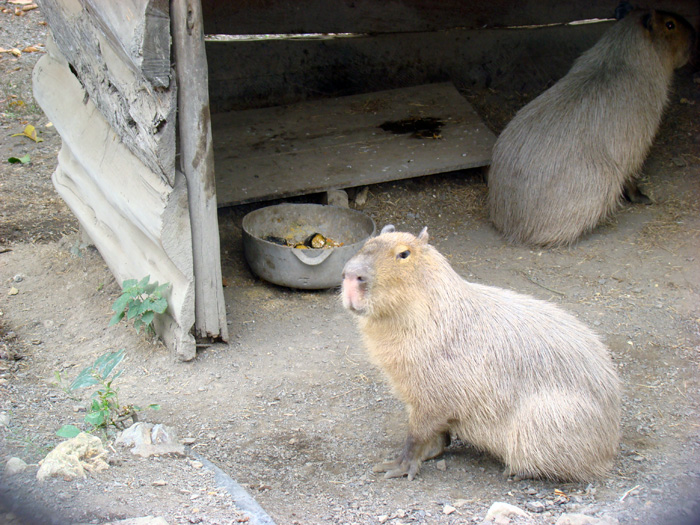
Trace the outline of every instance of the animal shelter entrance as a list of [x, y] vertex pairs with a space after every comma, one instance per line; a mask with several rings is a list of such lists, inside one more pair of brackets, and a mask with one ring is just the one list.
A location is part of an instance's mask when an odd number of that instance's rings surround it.
[[[395, 2], [330, 0], [225, 2], [220, 0], [133, 0], [125, 3], [65, 0], [43, 0], [40, 5], [51, 31], [47, 51], [34, 72], [35, 97], [61, 136], [63, 145], [54, 177], [55, 188], [77, 217], [85, 235], [98, 248], [118, 282], [150, 275], [152, 280], [171, 283], [168, 312], [157, 319], [156, 330], [182, 361], [196, 357], [197, 341], [228, 340], [228, 318], [222, 285], [218, 209], [226, 206], [453, 171], [488, 164], [495, 137], [460, 93], [506, 88], [524, 95], [567, 73], [573, 59], [598, 39], [608, 24], [565, 25], [572, 21], [611, 17], [609, 2], [486, 2], [399, 0]], [[383, 123], [410, 119], [435, 119], [444, 125], [433, 133], [397, 134], [380, 128]], [[203, 35], [322, 35], [317, 38], [257, 38], [228, 41], [206, 40]], [[659, 0], [659, 6], [696, 14], [696, 0]]]
[[336, 98], [307, 101], [292, 105], [221, 113], [212, 115], [218, 206], [245, 203], [363, 185], [488, 165], [495, 137], [453, 85], [448, 82]]

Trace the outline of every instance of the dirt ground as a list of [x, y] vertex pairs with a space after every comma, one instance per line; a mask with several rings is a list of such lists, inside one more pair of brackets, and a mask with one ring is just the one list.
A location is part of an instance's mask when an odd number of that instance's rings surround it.
[[[627, 524], [688, 524], [700, 511], [700, 103], [700, 84], [690, 67], [680, 71], [663, 124], [644, 170], [643, 187], [655, 202], [649, 206], [624, 206], [614, 218], [570, 249], [536, 250], [506, 245], [489, 224], [484, 207], [486, 188], [480, 172], [461, 172], [372, 186], [364, 210], [381, 226], [388, 223], [415, 233], [427, 224], [433, 244], [447, 256], [458, 272], [471, 281], [509, 288], [559, 304], [599, 332], [609, 346], [624, 385], [621, 451], [608, 478], [589, 485], [503, 478], [501, 464], [457, 440], [440, 460], [426, 462], [417, 480], [385, 480], [371, 471], [372, 464], [398, 451], [406, 428], [403, 408], [390, 394], [381, 374], [367, 363], [351, 316], [343, 310], [336, 290], [301, 292], [268, 284], [252, 276], [242, 256], [240, 219], [256, 205], [220, 210], [220, 228], [230, 342], [201, 348], [194, 362], [179, 363], [162, 344], [153, 342], [126, 324], [109, 327], [110, 307], [121, 291], [96, 250], [81, 245], [77, 222], [54, 191], [50, 179], [61, 140], [31, 98], [30, 72], [40, 53], [30, 51], [17, 56], [0, 52], [0, 453], [2, 463], [14, 455], [31, 464], [25, 473], [1, 479], [0, 523], [99, 523], [140, 516], [162, 516], [170, 523], [226, 524], [244, 521], [232, 498], [195, 457], [138, 459], [107, 440], [111, 468], [77, 481], [51, 480], [40, 486], [36, 480], [36, 463], [61, 440], [54, 432], [64, 424], [82, 424], [84, 399], [71, 399], [56, 385], [55, 372], [70, 380], [102, 353], [125, 348], [127, 353], [117, 385], [122, 403], [161, 404], [162, 410], [141, 412], [140, 419], [173, 427], [181, 438], [191, 438], [190, 453], [209, 460], [241, 484], [278, 524], [402, 523], [479, 524], [493, 501], [505, 501], [532, 512], [530, 523], [553, 524], [562, 513], [582, 513]], [[0, 48], [24, 48], [43, 43], [46, 29], [38, 9], [16, 17], [14, 7], [0, 0]], [[532, 94], [485, 91], [464, 93], [496, 133]], [[38, 144], [16, 134], [28, 124], [35, 125], [44, 141]], [[30, 154], [30, 164], [8, 164], [7, 158]]]

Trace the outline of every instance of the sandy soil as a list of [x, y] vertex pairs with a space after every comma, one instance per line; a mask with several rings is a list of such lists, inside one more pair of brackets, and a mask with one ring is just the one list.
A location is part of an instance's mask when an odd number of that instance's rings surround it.
[[[231, 342], [202, 348], [194, 362], [180, 363], [164, 348], [125, 324], [109, 327], [110, 307], [121, 291], [97, 252], [81, 245], [76, 222], [49, 182], [60, 140], [31, 98], [30, 74], [38, 53], [27, 52], [19, 58], [0, 53], [0, 414], [0, 459], [18, 456], [31, 465], [23, 474], [2, 478], [0, 523], [94, 523], [148, 515], [162, 516], [170, 523], [235, 523], [243, 520], [232, 498], [193, 457], [137, 459], [107, 439], [111, 467], [84, 480], [36, 483], [36, 463], [61, 440], [54, 432], [64, 424], [81, 424], [86, 396], [72, 400], [56, 384], [55, 371], [70, 379], [104, 352], [125, 348], [127, 356], [117, 385], [122, 403], [161, 404], [162, 410], [141, 412], [140, 419], [172, 426], [181, 438], [192, 438], [191, 452], [211, 461], [246, 488], [277, 523], [480, 523], [493, 501], [504, 501], [532, 511], [530, 523], [553, 524], [563, 512], [579, 512], [625, 524], [686, 523], [700, 510], [700, 262], [700, 88], [689, 68], [680, 71], [668, 111], [644, 171], [643, 187], [655, 202], [649, 206], [626, 206], [610, 221], [570, 249], [542, 251], [506, 245], [488, 223], [484, 206], [486, 191], [480, 172], [462, 172], [373, 186], [365, 210], [381, 226], [388, 223], [416, 233], [427, 224], [433, 242], [467, 280], [509, 288], [557, 303], [594, 328], [608, 344], [624, 384], [623, 441], [610, 477], [589, 485], [502, 478], [502, 465], [457, 440], [440, 461], [427, 462], [416, 480], [385, 480], [371, 472], [372, 464], [395, 453], [402, 443], [406, 420], [401, 405], [392, 397], [380, 373], [368, 364], [351, 318], [341, 306], [336, 290], [304, 292], [276, 287], [253, 277], [243, 259], [240, 223], [252, 206], [220, 210], [222, 258]], [[38, 10], [17, 18], [12, 12], [0, 13], [0, 48], [25, 47], [43, 42], [45, 29]], [[473, 91], [465, 95], [496, 132], [529, 95]], [[37, 144], [11, 134], [20, 133], [28, 122], [36, 126], [45, 142]], [[33, 161], [28, 165], [8, 164], [6, 158], [28, 154]]]

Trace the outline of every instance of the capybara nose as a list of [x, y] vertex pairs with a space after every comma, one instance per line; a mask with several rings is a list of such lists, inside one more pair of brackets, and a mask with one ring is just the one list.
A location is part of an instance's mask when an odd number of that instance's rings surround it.
[[343, 280], [346, 281], [361, 284], [366, 282], [368, 278], [367, 266], [362, 259], [356, 257], [349, 260], [346, 264], [343, 270], [342, 275]]
[[349, 270], [344, 270], [342, 276], [343, 280], [352, 281], [359, 282], [357, 283], [362, 283], [366, 281], [366, 277], [359, 273], [355, 271]]

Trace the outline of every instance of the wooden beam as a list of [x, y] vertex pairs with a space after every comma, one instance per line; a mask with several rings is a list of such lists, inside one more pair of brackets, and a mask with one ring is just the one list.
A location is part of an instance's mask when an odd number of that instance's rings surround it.
[[[169, 25], [166, 11], [159, 17], [145, 15], [155, 12], [159, 0], [129, 0], [125, 19], [116, 24], [122, 4], [87, 0], [38, 0], [59, 49], [70, 65], [70, 70], [84, 88], [87, 96], [96, 106], [130, 151], [154, 172], [159, 174], [168, 184], [173, 185], [175, 176], [175, 159], [176, 91], [169, 81], [170, 60], [169, 51]], [[151, 71], [154, 62], [160, 63], [158, 74]], [[145, 34], [151, 35], [146, 39], [152, 43], [146, 45], [142, 39]], [[154, 84], [154, 75], [160, 79]]]
[[476, 85], [519, 90], [534, 79], [536, 88], [565, 75], [576, 57], [595, 43], [612, 22], [605, 23], [512, 30], [460, 30], [419, 33], [400, 33], [347, 38], [239, 41], [233, 42], [207, 41], [209, 71], [209, 95], [213, 112], [277, 106], [301, 101], [366, 93], [436, 82], [450, 81], [461, 88]]
[[[294, 0], [249, 0], [243, 1], [217, 0], [202, 0], [206, 34], [244, 34], [324, 33], [391, 33], [446, 30], [451, 29], [477, 29], [534, 25], [558, 24], [594, 18], [611, 18], [619, 1], [601, 0], [566, 2], [559, 0], [470, 0]], [[673, 11], [688, 17], [698, 19], [697, 0], [655, 0], [652, 7]], [[646, 5], [641, 1], [632, 3]]]
[[191, 333], [195, 318], [194, 305], [194, 282], [185, 179], [178, 177], [172, 187], [130, 152], [90, 99], [86, 100], [84, 89], [70, 70], [69, 65], [50, 38], [47, 44], [47, 54], [40, 59], [33, 71], [34, 96], [61, 136], [62, 144], [57, 167], [52, 178], [57, 191], [79, 220], [84, 233], [88, 235], [120, 284], [127, 279], [140, 278], [150, 275], [152, 280], [172, 284], [167, 292], [168, 310], [154, 320], [156, 331], [181, 360], [192, 360], [196, 354], [195, 340]]
[[228, 334], [222, 284], [216, 190], [214, 175], [214, 162], [208, 91], [208, 74], [205, 50], [201, 6], [199, 0], [171, 0], [172, 35], [178, 87], [178, 129], [180, 140], [180, 167], [187, 181], [193, 248], [195, 284], [195, 328], [198, 336], [228, 340]]
[[117, 2], [106, 2], [98, 0], [83, 0], [87, 11], [93, 16], [95, 21], [117, 46], [121, 51], [126, 63], [130, 62], [155, 87], [169, 87], [171, 74], [170, 59], [170, 25], [168, 0], [121, 0]]

